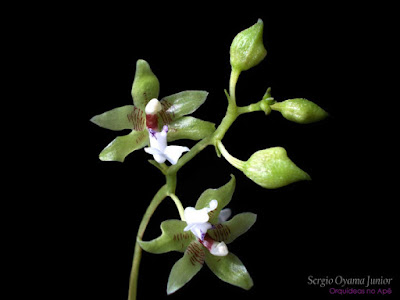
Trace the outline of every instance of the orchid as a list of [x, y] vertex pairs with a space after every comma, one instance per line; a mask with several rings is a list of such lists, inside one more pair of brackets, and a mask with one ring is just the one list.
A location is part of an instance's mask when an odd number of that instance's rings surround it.
[[184, 232], [189, 230], [197, 237], [198, 241], [210, 251], [210, 253], [216, 256], [225, 256], [229, 253], [226, 244], [223, 242], [219, 242], [219, 243], [214, 240], [207, 234], [207, 230], [213, 228], [212, 224], [208, 222], [209, 218], [209, 213], [216, 209], [218, 205], [218, 201], [214, 199], [210, 201], [209, 206], [198, 210], [192, 207], [187, 207], [184, 212], [185, 221], [188, 225], [184, 228]]
[[[123, 162], [127, 156], [134, 151], [146, 147], [151, 141], [149, 137], [149, 132], [146, 126], [146, 119], [145, 108], [150, 100], [159, 96], [159, 85], [157, 77], [154, 75], [148, 63], [143, 60], [137, 60], [136, 72], [132, 88], [132, 94], [134, 105], [127, 105], [115, 108], [104, 113], [95, 116], [90, 120], [97, 125], [104, 128], [116, 131], [127, 130], [132, 130], [129, 134], [117, 137], [103, 149], [99, 156], [100, 160], [105, 161], [116, 161]], [[160, 100], [161, 109], [156, 115], [161, 128], [167, 124], [169, 129], [167, 140], [171, 141], [182, 139], [200, 140], [211, 134], [215, 131], [215, 124], [192, 117], [186, 115], [190, 114], [197, 110], [206, 100], [208, 92], [191, 90], [178, 93], [165, 97]]]
[[225, 220], [230, 214], [230, 209], [223, 209], [231, 200], [235, 187], [235, 178], [233, 175], [231, 180], [225, 185], [217, 189], [207, 189], [199, 198], [195, 207], [186, 207], [184, 214], [184, 220], [168, 220], [161, 223], [161, 236], [150, 241], [137, 240], [144, 251], [158, 254], [173, 251], [183, 252], [184, 256], [174, 264], [170, 273], [167, 286], [167, 294], [174, 293], [188, 282], [198, 273], [205, 263], [217, 277], [226, 282], [247, 290], [253, 286], [253, 281], [245, 267], [238, 257], [228, 250], [227, 245], [244, 233], [256, 222], [256, 215], [252, 213], [242, 213], [235, 216], [230, 220]]
[[189, 147], [175, 146], [167, 146], [167, 140], [168, 126], [164, 125], [161, 132], [157, 131], [158, 127], [158, 119], [157, 114], [162, 110], [162, 106], [157, 98], [152, 98], [146, 106], [145, 110], [146, 116], [146, 125], [149, 132], [150, 147], [144, 149], [147, 153], [152, 154], [154, 158], [157, 163], [164, 163], [167, 159], [171, 164], [175, 165], [183, 152], [189, 151]]
[[[271, 88], [268, 88], [261, 100], [244, 106], [238, 106], [236, 96], [236, 85], [242, 72], [246, 72], [260, 63], [268, 55], [263, 43], [263, 22], [260, 18], [256, 24], [238, 33], [232, 42], [230, 49], [231, 74], [229, 80], [229, 90], [224, 90], [228, 101], [225, 115], [216, 129], [214, 123], [187, 116], [197, 110], [205, 101], [208, 95], [206, 91], [184, 91], [159, 99], [160, 84], [147, 62], [139, 59], [136, 65], [136, 72], [132, 87], [133, 105], [127, 105], [113, 109], [93, 117], [91, 121], [101, 127], [115, 131], [130, 130], [129, 134], [117, 137], [103, 149], [99, 156], [100, 160], [123, 162], [128, 155], [136, 150], [144, 148], [145, 152], [153, 156], [154, 160], [148, 160], [165, 175], [165, 184], [158, 189], [148, 206], [143, 216], [138, 229], [129, 283], [128, 300], [137, 300], [139, 268], [143, 250], [156, 254], [177, 251], [184, 254], [172, 267], [167, 284], [167, 294], [174, 293], [185, 285], [198, 273], [205, 263], [215, 275], [223, 281], [247, 290], [253, 286], [253, 281], [241, 260], [230, 251], [232, 242], [251, 228], [256, 221], [257, 215], [248, 212], [237, 214], [231, 219], [232, 210], [225, 208], [230, 202], [235, 189], [236, 181], [233, 175], [228, 183], [217, 189], [208, 189], [201, 194], [194, 207], [188, 206], [185, 209], [176, 193], [178, 171], [208, 146], [214, 146], [217, 156], [222, 157], [256, 184], [267, 189], [274, 189], [312, 178], [289, 158], [285, 149], [278, 146], [256, 151], [245, 161], [231, 155], [222, 142], [227, 132], [240, 115], [263, 111], [266, 116], [277, 110], [286, 119], [296, 123], [307, 124], [319, 121], [327, 117], [328, 113], [315, 103], [303, 98], [297, 98], [279, 102], [271, 96]], [[161, 236], [146, 242], [143, 238], [151, 217], [159, 206], [168, 197], [174, 201], [181, 220], [166, 220], [161, 223]], [[167, 144], [178, 139], [200, 140], [190, 148]], [[140, 176], [153, 187], [153, 182], [148, 180], [148, 176]], [[239, 134], [245, 143], [245, 136]], [[167, 160], [171, 165], [164, 164]]]

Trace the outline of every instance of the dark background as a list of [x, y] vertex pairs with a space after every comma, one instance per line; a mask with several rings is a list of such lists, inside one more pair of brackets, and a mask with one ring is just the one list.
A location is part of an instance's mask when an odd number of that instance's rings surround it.
[[[204, 189], [221, 187], [233, 173], [238, 181], [231, 205], [234, 214], [249, 211], [258, 214], [257, 221], [250, 231], [230, 245], [229, 249], [243, 261], [254, 281], [254, 287], [248, 292], [220, 281], [206, 266], [182, 289], [168, 297], [165, 292], [170, 269], [183, 254], [171, 253], [156, 255], [143, 253], [139, 283], [138, 299], [186, 299], [206, 296], [210, 299], [228, 297], [256, 299], [300, 297], [332, 298], [327, 287], [308, 286], [308, 276], [361, 278], [367, 275], [394, 277], [394, 253], [396, 237], [394, 227], [395, 197], [389, 189], [396, 182], [390, 172], [392, 165], [389, 143], [395, 138], [388, 125], [382, 123], [388, 118], [375, 108], [383, 93], [375, 85], [380, 78], [376, 68], [383, 54], [374, 53], [374, 46], [381, 37], [379, 30], [371, 24], [372, 12], [337, 4], [310, 5], [260, 4], [247, 1], [230, 7], [211, 5], [138, 5], [95, 5], [87, 13], [87, 22], [81, 30], [84, 86], [87, 120], [97, 114], [132, 102], [130, 94], [137, 59], [146, 59], [161, 83], [160, 98], [184, 90], [205, 90], [210, 93], [206, 102], [192, 115], [219, 124], [224, 115], [227, 103], [223, 90], [228, 88], [230, 70], [229, 49], [231, 41], [238, 32], [253, 25], [260, 17], [264, 22], [264, 44], [269, 54], [261, 64], [241, 75], [237, 87], [237, 103], [243, 106], [260, 100], [268, 87], [272, 87], [272, 96], [278, 101], [300, 97], [313, 101], [330, 113], [330, 117], [322, 122], [306, 125], [291, 123], [275, 112], [268, 116], [260, 112], [240, 116], [222, 140], [229, 152], [244, 161], [255, 151], [275, 146], [283, 146], [292, 160], [312, 177], [313, 181], [296, 183], [277, 190], [267, 190], [258, 186], [221, 158], [217, 158], [213, 147], [208, 147], [179, 171], [177, 194], [185, 206], [193, 206]], [[105, 130], [87, 121], [87, 169], [82, 180], [85, 196], [79, 206], [85, 216], [84, 242], [86, 246], [82, 256], [89, 267], [87, 276], [92, 294], [101, 299], [126, 299], [136, 233], [142, 216], [155, 193], [165, 182], [161, 173], [147, 162], [150, 157], [143, 150], [136, 151], [127, 157], [124, 163], [99, 161], [98, 153], [117, 136], [128, 133]], [[155, 213], [146, 231], [145, 239], [152, 239], [160, 234], [159, 225], [163, 220], [179, 217], [172, 201], [165, 200]], [[178, 145], [193, 146], [195, 142], [179, 140]], [[395, 294], [399, 293], [395, 280], [391, 287]]]

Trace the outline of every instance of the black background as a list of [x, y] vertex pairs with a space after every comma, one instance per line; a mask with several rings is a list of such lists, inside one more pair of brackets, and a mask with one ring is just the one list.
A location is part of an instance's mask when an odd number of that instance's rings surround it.
[[[229, 49], [231, 41], [238, 32], [253, 25], [260, 17], [264, 22], [264, 44], [269, 54], [261, 64], [241, 74], [237, 87], [237, 103], [243, 106], [259, 100], [268, 87], [272, 87], [272, 96], [278, 101], [300, 97], [313, 101], [330, 113], [330, 117], [322, 122], [306, 125], [291, 123], [275, 112], [266, 117], [261, 111], [241, 116], [228, 131], [223, 141], [229, 153], [244, 161], [255, 151], [275, 146], [283, 146], [292, 160], [312, 177], [313, 181], [296, 183], [277, 190], [266, 190], [255, 184], [221, 158], [217, 158], [213, 147], [208, 147], [179, 171], [177, 194], [185, 206], [193, 206], [200, 195], [206, 188], [217, 188], [229, 181], [231, 173], [237, 177], [237, 187], [230, 206], [234, 214], [249, 211], [258, 214], [257, 221], [250, 231], [230, 245], [229, 249], [243, 261], [254, 281], [254, 287], [248, 292], [220, 281], [206, 266], [184, 287], [173, 295], [166, 296], [166, 284], [171, 267], [183, 255], [176, 252], [158, 255], [143, 253], [139, 281], [138, 299], [174, 299], [231, 297], [257, 299], [298, 297], [334, 298], [327, 287], [308, 286], [308, 276], [325, 278], [339, 275], [354, 278], [373, 276], [395, 277], [394, 252], [396, 238], [393, 221], [395, 197], [388, 188], [393, 185], [389, 145], [395, 135], [383, 136], [391, 128], [381, 123], [387, 117], [376, 109], [381, 93], [374, 87], [380, 76], [375, 69], [382, 56], [373, 52], [380, 33], [370, 22], [373, 16], [370, 11], [338, 4], [308, 5], [260, 4], [248, 1], [235, 5], [177, 5], [169, 4], [95, 5], [87, 12], [86, 25], [81, 29], [83, 71], [87, 120], [93, 116], [116, 107], [132, 103], [130, 93], [137, 59], [146, 59], [161, 83], [160, 98], [184, 90], [205, 90], [210, 93], [205, 103], [192, 115], [218, 124], [224, 115], [227, 103], [223, 90], [228, 88], [230, 70]], [[86, 173], [81, 181], [84, 187], [84, 200], [79, 206], [85, 217], [84, 241], [86, 246], [82, 256], [89, 267], [87, 277], [91, 294], [103, 299], [126, 299], [136, 233], [142, 216], [156, 191], [165, 183], [163, 175], [146, 161], [151, 158], [143, 151], [136, 151], [128, 156], [124, 163], [99, 161], [98, 154], [113, 138], [128, 132], [113, 132], [98, 127], [88, 121], [85, 139], [87, 143]], [[163, 220], [179, 217], [172, 201], [165, 200], [153, 216], [145, 234], [145, 239], [152, 239], [160, 234], [159, 225]], [[196, 142], [180, 140], [177, 144], [191, 147]], [[396, 278], [390, 287], [397, 295]]]

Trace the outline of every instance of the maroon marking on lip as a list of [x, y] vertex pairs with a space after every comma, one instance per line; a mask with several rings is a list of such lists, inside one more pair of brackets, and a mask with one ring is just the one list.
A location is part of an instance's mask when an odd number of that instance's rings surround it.
[[156, 114], [152, 115], [153, 114], [146, 114], [146, 124], [147, 128], [152, 129], [157, 131], [158, 129], [158, 119]]

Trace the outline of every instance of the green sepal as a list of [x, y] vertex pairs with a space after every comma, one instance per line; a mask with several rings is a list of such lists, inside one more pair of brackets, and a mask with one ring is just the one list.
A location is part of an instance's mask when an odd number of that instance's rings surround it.
[[182, 116], [190, 114], [197, 110], [205, 101], [208, 95], [208, 92], [202, 91], [188, 90], [190, 91], [184, 91], [165, 97], [161, 99], [161, 103], [163, 107], [163, 111], [166, 115], [166, 120], [172, 121], [177, 119]]
[[187, 248], [194, 238], [193, 234], [189, 231], [184, 232], [184, 228], [186, 227], [187, 223], [182, 221], [176, 220], [168, 220], [161, 223], [161, 235], [157, 238], [150, 241], [137, 240], [142, 249], [150, 253], [157, 254], [164, 253], [172, 251], [176, 251], [183, 252]]
[[117, 137], [109, 144], [103, 149], [99, 156], [100, 160], [105, 161], [116, 161], [123, 162], [125, 159], [125, 157], [134, 151], [140, 149], [144, 147], [148, 144], [149, 140], [147, 130], [141, 131], [133, 131], [127, 135]]
[[286, 150], [281, 147], [274, 147], [255, 152], [247, 161], [242, 164], [241, 169], [247, 177], [248, 177], [256, 183], [265, 188], [272, 189], [278, 188], [302, 180], [311, 180], [310, 176], [299, 168], [288, 158]]
[[262, 96], [262, 100], [264, 100], [268, 98], [272, 98], [271, 93], [271, 87], [268, 87], [263, 97]]
[[246, 268], [237, 256], [230, 252], [227, 256], [222, 257], [213, 255], [207, 251], [205, 251], [206, 255], [205, 261], [207, 265], [214, 274], [223, 281], [228, 283], [242, 288], [248, 291], [253, 285], [253, 281], [251, 277]]
[[90, 119], [90, 121], [99, 126], [108, 129], [116, 131], [120, 130], [129, 129], [133, 129], [133, 125], [129, 118], [132, 113], [134, 109], [134, 105], [124, 105], [126, 106], [118, 107], [103, 113], [95, 116]]
[[323, 109], [313, 102], [306, 99], [300, 98], [291, 99], [276, 103], [271, 106], [271, 109], [278, 111], [282, 114], [282, 116], [288, 120], [301, 124], [307, 124], [317, 122], [324, 119], [328, 117], [328, 113]]
[[[261, 104], [265, 106], [263, 107], [261, 107], [268, 115], [271, 110], [269, 107], [267, 108], [264, 107], [269, 106], [275, 103], [277, 103], [276, 102], [272, 96], [271, 93], [271, 87], [269, 87], [266, 91], [266, 92], [262, 98]], [[266, 111], [267, 110], [269, 111]]]
[[160, 87], [159, 82], [157, 78], [152, 71], [149, 64], [145, 60], [139, 59], [136, 65], [136, 70], [131, 92], [133, 100], [135, 106], [143, 110], [144, 111], [145, 107], [150, 100], [154, 98], [158, 98], [159, 94]]
[[212, 134], [215, 130], [215, 124], [210, 122], [199, 119], [190, 116], [186, 116], [178, 119], [169, 124], [169, 129], [167, 137], [169, 142], [180, 139], [200, 140]]
[[236, 181], [235, 176], [231, 174], [231, 179], [228, 183], [221, 187], [217, 189], [208, 189], [202, 193], [198, 200], [197, 200], [195, 208], [198, 210], [208, 206], [211, 200], [217, 200], [218, 204], [217, 208], [209, 213], [210, 218], [209, 221], [212, 224], [218, 224], [218, 216], [220, 212], [231, 200], [235, 189]]
[[167, 294], [169, 295], [177, 291], [192, 279], [200, 270], [203, 266], [204, 263], [205, 253], [203, 246], [197, 241], [193, 241], [188, 247], [185, 252], [183, 257], [176, 262], [172, 268], [169, 277], [167, 285]]
[[230, 220], [221, 224], [216, 225], [215, 229], [209, 230], [208, 233], [213, 239], [219, 241], [223, 241], [227, 244], [231, 243], [237, 238], [249, 230], [253, 226], [257, 219], [257, 215], [253, 213], [246, 212], [242, 213], [236, 215]]

